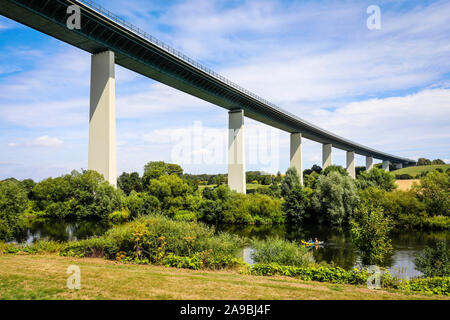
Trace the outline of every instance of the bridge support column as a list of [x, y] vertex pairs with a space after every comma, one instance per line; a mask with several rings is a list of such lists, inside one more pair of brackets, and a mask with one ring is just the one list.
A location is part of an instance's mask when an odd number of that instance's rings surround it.
[[350, 177], [354, 179], [356, 178], [355, 167], [355, 152], [351, 151], [347, 151], [346, 156], [346, 165], [347, 171]]
[[382, 165], [382, 169], [388, 172], [389, 172], [389, 161], [387, 160], [383, 160]]
[[323, 159], [322, 164], [322, 169], [324, 169], [329, 166], [332, 165], [332, 144], [323, 144], [322, 152], [323, 157], [321, 158]]
[[105, 180], [109, 182], [113, 187], [117, 185], [116, 143], [116, 124], [115, 101], [115, 64], [114, 53], [110, 51], [107, 51], [92, 55], [91, 62], [90, 110], [88, 166], [89, 170], [94, 170], [104, 175]]
[[366, 171], [368, 171], [372, 169], [373, 169], [373, 157], [366, 156]]
[[403, 163], [398, 163], [395, 165], [396, 169], [402, 169], [403, 167]]
[[299, 175], [301, 185], [303, 185], [303, 179], [302, 158], [302, 134], [300, 133], [291, 133], [290, 138], [290, 167], [292, 167], [296, 169]]
[[229, 111], [229, 130], [228, 153], [228, 184], [231, 190], [234, 190], [240, 193], [246, 193], [245, 159], [244, 123], [244, 111], [242, 110]]

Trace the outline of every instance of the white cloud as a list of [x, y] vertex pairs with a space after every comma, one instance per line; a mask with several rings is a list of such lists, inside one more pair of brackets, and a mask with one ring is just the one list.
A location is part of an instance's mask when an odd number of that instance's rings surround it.
[[47, 136], [42, 136], [37, 138], [30, 142], [26, 143], [26, 145], [30, 146], [49, 147], [54, 147], [59, 146], [63, 144], [63, 141], [57, 138], [52, 138], [46, 135]]

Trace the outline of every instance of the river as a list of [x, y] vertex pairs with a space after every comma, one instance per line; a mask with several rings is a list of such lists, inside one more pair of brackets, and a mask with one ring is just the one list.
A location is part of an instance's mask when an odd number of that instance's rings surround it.
[[[328, 263], [332, 263], [345, 269], [349, 269], [359, 266], [360, 260], [358, 253], [351, 241], [349, 230], [312, 225], [304, 225], [301, 229], [291, 230], [283, 225], [265, 225], [261, 226], [251, 225], [223, 225], [217, 227], [217, 231], [224, 231], [246, 237], [263, 239], [270, 236], [276, 236], [294, 241], [307, 240], [316, 238], [325, 242], [323, 246], [311, 248], [314, 258], [317, 262], [324, 261]], [[392, 234], [393, 253], [385, 266], [389, 268], [391, 273], [405, 279], [422, 275], [415, 267], [414, 262], [415, 254], [422, 250], [434, 240], [446, 240], [450, 246], [450, 232], [446, 231], [437, 232], [427, 231], [412, 231], [398, 230]], [[101, 235], [112, 226], [108, 223], [95, 222], [89, 221], [75, 222], [40, 220], [31, 221], [26, 229], [18, 236], [15, 241], [31, 243], [38, 239], [46, 239], [60, 241], [75, 241]], [[251, 248], [245, 248], [243, 259], [252, 264], [251, 253]]]

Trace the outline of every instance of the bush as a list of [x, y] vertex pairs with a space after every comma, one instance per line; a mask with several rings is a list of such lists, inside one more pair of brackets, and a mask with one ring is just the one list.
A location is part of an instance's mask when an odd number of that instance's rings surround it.
[[365, 189], [369, 187], [376, 187], [383, 190], [388, 191], [392, 191], [396, 188], [395, 179], [393, 174], [382, 169], [380, 169], [375, 167], [368, 171], [361, 172], [359, 176], [358, 176], [356, 180], [357, 184], [360, 189]]
[[19, 182], [11, 181], [2, 181], [0, 184], [0, 240], [11, 240], [18, 231], [20, 231], [23, 226], [23, 216], [28, 204], [27, 191], [23, 188]]
[[130, 212], [128, 209], [128, 208], [121, 209], [123, 210], [112, 212], [114, 213], [109, 214], [109, 218], [113, 223], [118, 224], [128, 221], [128, 220], [130, 217]]
[[388, 236], [390, 231], [392, 228], [392, 223], [390, 219], [385, 217], [382, 210], [378, 207], [372, 207], [364, 205], [361, 205], [356, 211], [350, 222], [351, 228], [352, 241], [361, 253], [363, 264], [369, 265], [372, 264], [382, 264], [385, 260], [387, 256], [392, 250], [391, 240]]
[[332, 172], [336, 172], [344, 176], [348, 176], [348, 171], [347, 173], [346, 169], [341, 166], [335, 165], [330, 165], [323, 170], [321, 174], [326, 175], [327, 175]]
[[278, 238], [271, 237], [264, 240], [252, 240], [252, 248], [254, 249], [253, 258], [254, 261], [260, 263], [276, 263], [282, 265], [291, 265], [299, 267], [303, 266], [307, 266], [314, 262], [311, 252], [305, 247], [296, 245], [296, 243]]
[[300, 185], [300, 179], [297, 171], [294, 167], [290, 167], [286, 172], [286, 174], [281, 184], [281, 194], [284, 198], [285, 197], [289, 194], [290, 190], [296, 185]]
[[446, 242], [441, 240], [434, 242], [431, 246], [427, 248], [421, 253], [416, 255], [415, 263], [417, 270], [421, 271], [426, 277], [450, 277], [450, 248], [447, 248]]
[[348, 176], [344, 176], [336, 172], [330, 172], [327, 176], [323, 175], [319, 176], [314, 194], [312, 195], [311, 202], [312, 206], [316, 212], [315, 218], [317, 219], [319, 223], [326, 223], [339, 226], [349, 221], [359, 200], [357, 190], [353, 179]]
[[395, 175], [395, 178], [399, 180], [404, 180], [413, 179], [415, 178], [411, 175], [406, 173], [406, 174]]

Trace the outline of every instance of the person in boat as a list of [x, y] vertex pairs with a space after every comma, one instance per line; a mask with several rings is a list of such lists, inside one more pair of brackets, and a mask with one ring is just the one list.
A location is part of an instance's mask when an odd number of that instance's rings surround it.
[[311, 243], [312, 245], [313, 242], [311, 238], [309, 239], [309, 243]]
[[315, 243], [318, 244], [319, 244], [319, 242], [317, 238], [315, 238]]

